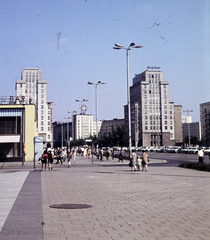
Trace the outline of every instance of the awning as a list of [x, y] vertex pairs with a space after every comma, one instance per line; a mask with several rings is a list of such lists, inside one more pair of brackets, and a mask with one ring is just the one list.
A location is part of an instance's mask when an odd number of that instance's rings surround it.
[[9, 135], [5, 136], [0, 136], [0, 143], [19, 143], [20, 141], [20, 135], [12, 135], [8, 136]]

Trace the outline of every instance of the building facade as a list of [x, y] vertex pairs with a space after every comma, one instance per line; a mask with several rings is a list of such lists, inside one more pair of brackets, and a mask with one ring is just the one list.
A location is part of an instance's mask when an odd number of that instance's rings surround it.
[[174, 105], [174, 121], [175, 137], [175, 144], [181, 144], [183, 143], [183, 139], [182, 122], [182, 106], [180, 105]]
[[[74, 139], [87, 138], [96, 135], [96, 121], [93, 121], [93, 115], [81, 114], [74, 114], [76, 115], [72, 115], [72, 122], [54, 122], [53, 125], [53, 133], [54, 147], [66, 147], [67, 145], [67, 141], [70, 141]], [[98, 121], [98, 132], [100, 132], [102, 121]]]
[[35, 104], [35, 111], [37, 122], [37, 129], [39, 136], [42, 136], [45, 144], [50, 143], [52, 146], [52, 134], [53, 130], [52, 123], [52, 104], [51, 102], [47, 102], [47, 81], [41, 79], [41, 70], [37, 68], [26, 68], [22, 70], [21, 79], [16, 81], [16, 96], [20, 99], [24, 99], [25, 104], [31, 104], [31, 103]]
[[11, 104], [11, 101], [10, 104], [0, 104], [0, 160], [10, 159], [20, 161], [34, 161], [34, 137], [38, 135], [36, 129], [35, 104]]
[[71, 142], [69, 141], [73, 139], [72, 131], [73, 132], [72, 126], [72, 122], [61, 122], [55, 121], [57, 122], [53, 122], [53, 138], [54, 142], [53, 145], [55, 148], [60, 147], [60, 148], [65, 147], [67, 146], [67, 142]]
[[[74, 131], [73, 134], [76, 139], [83, 138], [88, 138], [88, 137], [96, 135], [96, 121], [93, 121], [93, 115], [91, 114], [75, 114], [77, 115], [73, 115], [73, 126], [74, 124], [73, 131]], [[101, 125], [102, 123], [101, 121], [97, 121], [98, 123], [98, 132], [100, 132]]]
[[106, 133], [111, 132], [117, 128], [118, 127], [123, 127], [121, 126], [125, 125], [125, 120], [123, 119], [119, 119], [115, 118], [112, 120], [102, 120], [101, 126], [99, 134], [99, 136], [104, 134], [102, 133]]
[[184, 123], [182, 124], [183, 140], [184, 143], [188, 144], [189, 140], [189, 130], [190, 132], [190, 138], [196, 138], [199, 142], [201, 139], [201, 123], [199, 122], [192, 122], [190, 123]]
[[207, 145], [205, 146], [210, 146], [210, 102], [207, 102], [200, 104], [200, 114], [201, 130], [201, 135], [202, 141]]
[[[175, 124], [174, 107], [174, 103], [169, 102], [169, 92], [168, 87], [169, 83], [163, 80], [163, 72], [157, 66], [151, 69], [149, 68], [145, 71], [141, 73], [136, 75], [133, 79], [133, 84], [130, 88], [131, 112], [131, 129], [132, 145], [134, 146], [138, 144], [140, 146], [167, 146], [175, 144]], [[126, 105], [124, 108], [125, 121], [128, 123], [128, 109]], [[181, 123], [181, 117], [180, 120]]]

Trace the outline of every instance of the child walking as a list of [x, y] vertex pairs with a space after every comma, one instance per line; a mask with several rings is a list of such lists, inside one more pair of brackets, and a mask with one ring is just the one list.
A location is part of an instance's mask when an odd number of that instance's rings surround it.
[[139, 155], [137, 158], [137, 171], [141, 171], [141, 161], [142, 161]]

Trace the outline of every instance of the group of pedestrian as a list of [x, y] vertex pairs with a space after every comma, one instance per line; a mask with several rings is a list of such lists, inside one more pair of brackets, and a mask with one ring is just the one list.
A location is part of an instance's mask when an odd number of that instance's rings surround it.
[[114, 159], [114, 149], [112, 148], [106, 148], [105, 150], [102, 148], [100, 148], [97, 154], [99, 157], [100, 161], [103, 161], [103, 157], [105, 154], [106, 160], [109, 160], [110, 155], [111, 156], [113, 161]]
[[43, 167], [46, 172], [47, 165], [48, 163], [48, 167], [49, 171], [52, 171], [53, 170], [52, 165], [54, 157], [51, 150], [44, 149], [43, 153], [41, 157], [40, 159], [39, 157], [39, 162], [41, 165], [41, 171], [43, 171]]
[[148, 168], [149, 157], [147, 153], [143, 150], [141, 156], [137, 156], [137, 153], [136, 155], [135, 150], [132, 150], [132, 153], [130, 155], [130, 161], [129, 166], [131, 167], [131, 171], [144, 171], [145, 169], [146, 173]]

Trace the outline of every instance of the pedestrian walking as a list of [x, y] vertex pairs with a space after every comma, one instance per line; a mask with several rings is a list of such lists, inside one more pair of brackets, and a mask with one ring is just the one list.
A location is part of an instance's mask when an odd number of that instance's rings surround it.
[[88, 151], [88, 159], [92, 158], [91, 157], [91, 148], [89, 148]]
[[83, 154], [84, 158], [85, 159], [86, 159], [87, 153], [87, 148], [85, 146]]
[[142, 163], [142, 171], [144, 171], [144, 168], [147, 173], [147, 167], [149, 159], [147, 158], [149, 158], [148, 153], [147, 155], [143, 149], [141, 157]]
[[63, 164], [62, 160], [62, 156], [60, 148], [58, 148], [56, 153], [57, 157], [57, 161], [56, 164], [60, 164], [59, 163]]
[[106, 159], [109, 160], [110, 152], [108, 148], [106, 150]]
[[45, 165], [45, 172], [46, 170], [47, 161], [48, 153], [47, 155], [47, 150], [45, 149], [42, 155], [41, 164], [41, 170], [43, 170], [43, 166]]
[[202, 149], [200, 147], [197, 155], [197, 160], [199, 160], [199, 163], [203, 163], [204, 153]]
[[73, 158], [76, 159], [76, 148], [73, 148]]
[[102, 147], [99, 151], [100, 161], [103, 161], [103, 150]]
[[114, 150], [115, 149], [111, 148], [111, 155], [113, 161], [114, 159]]
[[67, 158], [67, 154], [66, 149], [63, 149], [62, 152], [62, 156], [63, 162], [65, 162]]
[[123, 162], [123, 151], [121, 150], [119, 154], [119, 158], [118, 162]]
[[68, 168], [72, 167], [71, 166], [72, 152], [69, 152], [68, 155]]
[[52, 150], [48, 151], [48, 167], [49, 171], [52, 171], [53, 170], [52, 166], [53, 160], [53, 155], [51, 151]]
[[130, 161], [129, 166], [131, 167], [131, 171], [136, 171], [137, 167], [136, 169], [136, 164], [137, 156], [134, 149], [133, 149], [131, 154], [130, 157]]
[[142, 161], [140, 157], [141, 156], [138, 156], [137, 159], [137, 171], [141, 171], [141, 167], [142, 163], [141, 165]]

